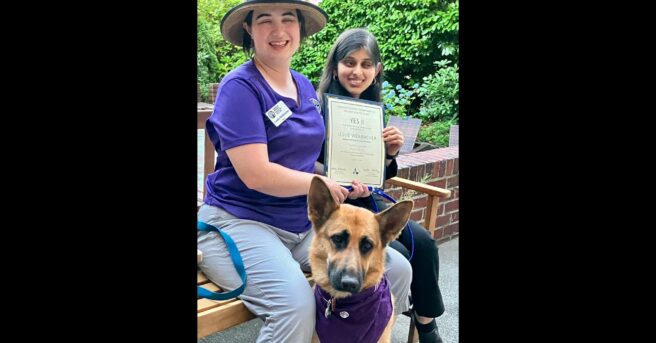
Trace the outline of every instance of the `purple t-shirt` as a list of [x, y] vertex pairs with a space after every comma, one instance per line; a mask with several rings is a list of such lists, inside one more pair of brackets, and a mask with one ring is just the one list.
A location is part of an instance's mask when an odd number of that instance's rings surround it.
[[[277, 197], [249, 189], [238, 176], [225, 151], [231, 148], [246, 144], [257, 143], [267, 144], [269, 161], [291, 169], [310, 173], [314, 172], [314, 163], [319, 155], [325, 135], [325, 131], [323, 119], [316, 104], [318, 104], [314, 88], [307, 78], [294, 71], [290, 71], [298, 89], [299, 105], [292, 99], [279, 95], [268, 85], [252, 61], [248, 61], [229, 73], [222, 79], [215, 103], [214, 111], [206, 123], [207, 132], [218, 153], [215, 169], [208, 177], [206, 183], [207, 192], [204, 200], [206, 204], [222, 208], [237, 217], [262, 222], [295, 233], [306, 232], [311, 226], [307, 211], [307, 196]], [[276, 127], [265, 114], [270, 109], [281, 100], [293, 113], [286, 120]]]

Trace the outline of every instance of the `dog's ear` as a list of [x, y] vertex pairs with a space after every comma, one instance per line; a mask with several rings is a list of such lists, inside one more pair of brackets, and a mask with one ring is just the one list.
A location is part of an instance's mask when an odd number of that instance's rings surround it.
[[339, 206], [334, 200], [328, 187], [320, 177], [315, 176], [312, 180], [308, 194], [308, 212], [310, 220], [317, 231], [320, 229], [330, 216]]
[[384, 245], [386, 245], [398, 236], [408, 221], [413, 207], [413, 202], [410, 200], [404, 200], [393, 205], [376, 215], [376, 219], [378, 220], [381, 234], [381, 239]]

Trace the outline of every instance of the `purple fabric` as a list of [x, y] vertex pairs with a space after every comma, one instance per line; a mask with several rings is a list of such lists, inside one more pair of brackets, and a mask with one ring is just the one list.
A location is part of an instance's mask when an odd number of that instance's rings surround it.
[[[238, 176], [224, 150], [246, 144], [257, 143], [267, 144], [270, 161], [295, 170], [313, 173], [314, 163], [319, 155], [325, 133], [323, 118], [311, 100], [316, 98], [315, 89], [306, 77], [294, 71], [291, 72], [299, 93], [299, 105], [292, 99], [279, 95], [268, 85], [252, 61], [248, 61], [231, 72], [223, 78], [216, 98], [214, 111], [206, 123], [207, 132], [218, 153], [214, 172], [209, 175], [206, 182], [207, 192], [203, 202], [210, 205], [222, 208], [237, 217], [262, 222], [295, 233], [305, 232], [312, 227], [307, 215], [307, 195], [302, 195], [291, 197], [275, 197], [247, 188]], [[266, 117], [265, 112], [281, 100], [292, 111], [292, 115], [277, 127]]]
[[[392, 315], [393, 310], [390, 291], [387, 279], [385, 276], [377, 287], [371, 287], [346, 298], [335, 299], [335, 309], [327, 319], [325, 315], [327, 303], [331, 296], [317, 285], [314, 290], [316, 306], [316, 331], [321, 343], [376, 343], [380, 338]], [[348, 313], [347, 319], [341, 316], [342, 311]]]

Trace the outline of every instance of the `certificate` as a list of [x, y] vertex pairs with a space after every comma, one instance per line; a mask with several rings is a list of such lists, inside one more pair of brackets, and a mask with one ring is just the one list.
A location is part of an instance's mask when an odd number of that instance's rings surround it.
[[383, 104], [376, 102], [328, 94], [324, 94], [324, 116], [326, 124], [326, 136], [324, 169], [327, 177], [342, 185], [351, 185], [353, 179], [372, 187], [382, 187], [384, 182], [385, 166], [385, 152], [382, 131], [384, 127]]

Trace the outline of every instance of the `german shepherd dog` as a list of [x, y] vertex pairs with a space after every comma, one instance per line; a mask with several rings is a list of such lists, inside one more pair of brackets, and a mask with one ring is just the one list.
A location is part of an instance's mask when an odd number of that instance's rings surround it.
[[365, 209], [346, 204], [339, 205], [334, 200], [326, 184], [316, 176], [312, 181], [308, 196], [308, 211], [315, 233], [309, 252], [309, 260], [315, 282], [315, 300], [317, 305], [316, 322], [316, 332], [312, 342], [330, 343], [335, 342], [343, 343], [354, 342], [390, 342], [393, 323], [393, 300], [387, 279], [384, 275], [386, 254], [384, 250], [388, 243], [398, 236], [409, 219], [413, 204], [410, 200], [402, 201], [377, 214]]

